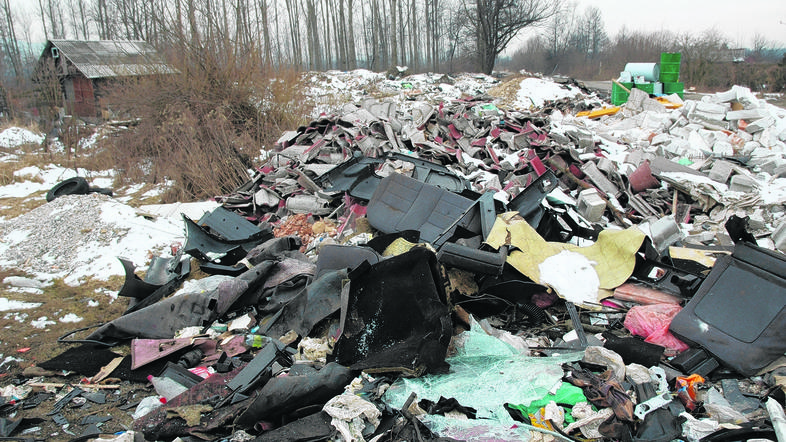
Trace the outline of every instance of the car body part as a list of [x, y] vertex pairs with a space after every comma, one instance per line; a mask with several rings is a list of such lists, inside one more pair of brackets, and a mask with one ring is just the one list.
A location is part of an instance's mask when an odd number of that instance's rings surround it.
[[501, 275], [507, 258], [507, 246], [503, 246], [496, 252], [482, 250], [450, 242], [443, 244], [438, 253], [437, 258], [440, 263], [444, 265], [483, 274]]
[[668, 406], [673, 399], [670, 393], [664, 392], [644, 401], [638, 403], [634, 409], [634, 413], [638, 418], [643, 420], [648, 414], [658, 409]]
[[732, 255], [719, 258], [697, 292], [681, 312], [675, 316], [669, 328], [676, 335], [707, 350], [721, 362], [746, 376], [753, 375], [786, 352], [786, 341], [783, 336], [783, 331], [786, 327], [786, 255], [743, 242], [736, 244]]
[[459, 227], [479, 235], [481, 230], [479, 219], [474, 213], [470, 216], [462, 217], [465, 211], [474, 204], [472, 200], [432, 185], [426, 184], [400, 174], [391, 174], [380, 182], [368, 204], [367, 215], [370, 224], [375, 228], [385, 233], [392, 233], [407, 230], [419, 230], [421, 240], [431, 243], [436, 247], [440, 246], [452, 236]]
[[508, 210], [514, 210], [519, 212], [527, 221], [532, 227], [537, 229], [540, 222], [544, 215], [546, 210], [541, 204], [542, 200], [559, 185], [559, 181], [553, 171], [547, 168], [546, 172], [541, 175], [531, 183], [507, 204]]
[[314, 182], [323, 187], [325, 192], [333, 193], [348, 192], [352, 197], [364, 200], [370, 200], [383, 177], [376, 174], [376, 170], [379, 166], [387, 161], [398, 161], [411, 163], [414, 168], [411, 177], [416, 180], [457, 193], [470, 188], [468, 182], [464, 179], [456, 175], [443, 165], [396, 152], [390, 152], [386, 155], [379, 157], [368, 157], [357, 154], [343, 163], [338, 165], [327, 173], [317, 178]]
[[355, 246], [332, 244], [328, 244], [321, 247], [318, 255], [315, 274], [317, 278], [327, 271], [343, 269], [353, 269], [364, 262], [371, 264], [375, 264], [382, 260], [382, 256], [372, 248], [368, 247]]
[[218, 232], [232, 232], [231, 239], [225, 239], [210, 233], [206, 229], [187, 217], [183, 215], [186, 231], [186, 239], [183, 249], [186, 253], [202, 261], [213, 262], [224, 265], [232, 265], [246, 256], [249, 251], [255, 246], [273, 238], [272, 230], [268, 227], [264, 229], [258, 229], [251, 235], [241, 238], [232, 231], [232, 226], [237, 226], [230, 221], [229, 225], [212, 224], [205, 226]]
[[412, 374], [443, 372], [447, 367], [445, 359], [452, 332], [452, 325], [443, 282], [435, 254], [425, 248], [416, 247], [407, 252], [384, 260], [374, 265], [362, 265], [349, 274], [350, 286], [346, 292], [342, 291], [341, 335], [335, 345], [334, 353], [336, 361], [355, 370], [401, 372]]
[[[674, 415], [670, 409], [665, 408], [674, 402], [670, 395], [666, 393], [659, 395], [655, 392], [655, 389], [651, 383], [634, 384], [635, 390], [639, 401], [639, 405], [646, 404], [646, 406], [639, 410], [639, 414], [644, 413], [643, 422], [638, 424], [634, 438], [634, 442], [669, 442], [682, 436], [682, 428], [680, 420]], [[649, 401], [654, 398], [656, 399], [651, 405]], [[643, 410], [645, 407], [650, 411]]]

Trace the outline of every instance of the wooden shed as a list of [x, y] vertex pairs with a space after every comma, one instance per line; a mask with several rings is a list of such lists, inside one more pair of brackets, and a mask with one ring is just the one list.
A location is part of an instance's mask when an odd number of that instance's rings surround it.
[[48, 70], [56, 76], [60, 84], [66, 112], [74, 116], [87, 117], [99, 117], [103, 106], [102, 99], [107, 89], [112, 87], [112, 81], [121, 77], [179, 73], [176, 69], [168, 65], [156, 50], [148, 42], [128, 40], [80, 41], [75, 40], [48, 40], [36, 67], [37, 74], [35, 78], [48, 78], [44, 71]]

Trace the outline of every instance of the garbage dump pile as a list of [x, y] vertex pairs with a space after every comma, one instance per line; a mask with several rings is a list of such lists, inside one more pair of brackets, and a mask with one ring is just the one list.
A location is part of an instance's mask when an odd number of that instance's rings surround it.
[[[92, 330], [76, 332], [63, 341], [79, 344], [39, 367], [72, 371], [90, 378], [57, 403], [63, 406], [105, 377], [152, 382], [157, 395], [123, 405], [135, 418], [131, 433], [149, 440], [370, 440], [559, 440], [596, 439], [636, 441], [782, 439], [786, 338], [786, 158], [786, 111], [756, 99], [747, 89], [737, 88], [694, 101], [672, 96], [657, 101], [636, 88], [618, 112], [595, 119], [574, 116], [575, 108], [601, 102], [595, 97], [568, 97], [528, 111], [505, 111], [483, 97], [434, 103], [415, 101], [405, 104], [367, 99], [283, 134], [253, 178], [230, 195], [216, 197], [221, 206], [197, 219], [183, 218], [187, 238], [176, 256], [155, 258], [140, 278], [132, 261], [122, 260], [127, 276], [119, 295], [130, 299], [126, 313]], [[112, 351], [110, 346], [131, 344], [126, 357]], [[197, 268], [211, 276], [195, 280], [191, 275]]]

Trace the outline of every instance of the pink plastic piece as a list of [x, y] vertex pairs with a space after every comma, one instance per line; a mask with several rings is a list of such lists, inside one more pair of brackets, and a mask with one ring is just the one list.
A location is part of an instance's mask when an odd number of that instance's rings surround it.
[[682, 309], [679, 305], [669, 304], [654, 304], [650, 305], [636, 306], [629, 310], [624, 321], [624, 325], [632, 334], [644, 337], [646, 342], [662, 346], [670, 350], [683, 351], [689, 348], [686, 344], [675, 337], [669, 330], [670, 323], [674, 317]]
[[652, 304], [680, 304], [681, 298], [661, 291], [638, 285], [631, 283], [625, 283], [615, 289], [613, 297], [618, 300], [634, 302], [647, 305]]

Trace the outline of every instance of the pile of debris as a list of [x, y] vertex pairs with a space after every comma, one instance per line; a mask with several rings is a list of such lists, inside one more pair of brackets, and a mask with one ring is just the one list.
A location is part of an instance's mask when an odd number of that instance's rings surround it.
[[[62, 407], [107, 377], [151, 382], [158, 394], [135, 404], [133, 430], [114, 439], [142, 434], [146, 440], [269, 440], [546, 440], [609, 439], [638, 441], [772, 439], [783, 431], [786, 269], [786, 249], [786, 143], [786, 112], [757, 100], [748, 90], [736, 88], [698, 101], [655, 100], [635, 88], [621, 111], [595, 119], [572, 116], [587, 100], [567, 98], [530, 112], [504, 110], [481, 97], [434, 104], [415, 101], [403, 112], [395, 103], [368, 99], [282, 135], [254, 177], [232, 194], [216, 198], [223, 205], [195, 220], [183, 216], [187, 240], [174, 256], [154, 258], [142, 279], [130, 261], [123, 261], [127, 279], [119, 294], [132, 300], [125, 314], [89, 331], [79, 330], [61, 341], [81, 344], [38, 366], [92, 377], [59, 401]], [[102, 348], [131, 342], [127, 357]], [[195, 265], [209, 277], [191, 278]]]

